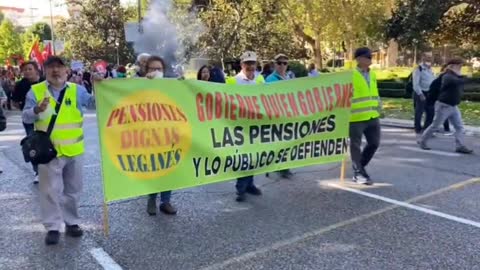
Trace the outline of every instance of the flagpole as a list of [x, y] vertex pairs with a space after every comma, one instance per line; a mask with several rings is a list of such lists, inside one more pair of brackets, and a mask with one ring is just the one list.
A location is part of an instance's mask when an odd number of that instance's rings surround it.
[[49, 0], [50, 7], [50, 11], [51, 31], [51, 35], [52, 43], [51, 47], [53, 55], [55, 55], [55, 50], [54, 41], [55, 43], [54, 32], [53, 17], [52, 0]]

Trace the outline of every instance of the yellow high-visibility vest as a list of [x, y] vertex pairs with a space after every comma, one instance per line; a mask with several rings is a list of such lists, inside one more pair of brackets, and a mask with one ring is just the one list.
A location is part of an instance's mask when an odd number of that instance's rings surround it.
[[367, 82], [361, 73], [357, 69], [353, 69], [353, 95], [352, 100], [350, 122], [355, 122], [366, 121], [372, 119], [378, 118], [380, 115], [380, 99], [378, 90], [377, 85], [376, 77], [373, 71], [370, 70], [369, 74], [370, 78], [370, 86]]
[[[53, 129], [50, 138], [57, 152], [57, 157], [63, 156], [70, 157], [77, 156], [84, 153], [83, 117], [81, 112], [77, 107], [77, 85], [73, 83], [67, 83], [66, 91]], [[46, 96], [50, 97], [50, 105], [54, 109], [56, 106], [56, 101], [50, 94], [46, 81], [31, 86], [36, 99], [40, 103]], [[47, 131], [51, 117], [46, 118], [48, 119], [38, 120], [34, 123], [35, 130]]]
[[[262, 75], [258, 75], [255, 79], [255, 83], [257, 84], [261, 84], [265, 83], [265, 80], [263, 76]], [[237, 84], [237, 80], [236, 77], [228, 77], [226, 80], [226, 84]]]

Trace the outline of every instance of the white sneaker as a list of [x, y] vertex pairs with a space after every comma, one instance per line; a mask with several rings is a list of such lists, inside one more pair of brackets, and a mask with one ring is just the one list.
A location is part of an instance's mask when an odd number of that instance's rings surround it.
[[353, 181], [359, 184], [366, 184], [368, 181], [368, 179], [362, 175], [360, 174], [355, 174], [357, 175], [353, 176]]
[[38, 184], [39, 182], [39, 176], [37, 175], [34, 176], [33, 184]]

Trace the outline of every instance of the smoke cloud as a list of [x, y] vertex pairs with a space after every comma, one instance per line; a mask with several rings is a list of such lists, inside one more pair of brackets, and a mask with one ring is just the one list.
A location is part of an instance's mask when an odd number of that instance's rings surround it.
[[143, 32], [134, 43], [134, 49], [136, 53], [147, 53], [160, 56], [166, 61], [167, 65], [183, 64], [191, 53], [190, 46], [195, 45], [204, 28], [197, 16], [196, 11], [188, 11], [188, 7], [183, 6], [178, 8], [173, 5], [173, 0], [152, 0], [142, 23]]

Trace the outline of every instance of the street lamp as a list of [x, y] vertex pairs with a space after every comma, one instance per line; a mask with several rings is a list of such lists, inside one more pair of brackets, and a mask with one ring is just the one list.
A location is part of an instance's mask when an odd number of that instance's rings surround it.
[[120, 64], [119, 63], [119, 45], [120, 45], [118, 41], [115, 42], [116, 53], [117, 63], [117, 68]]

